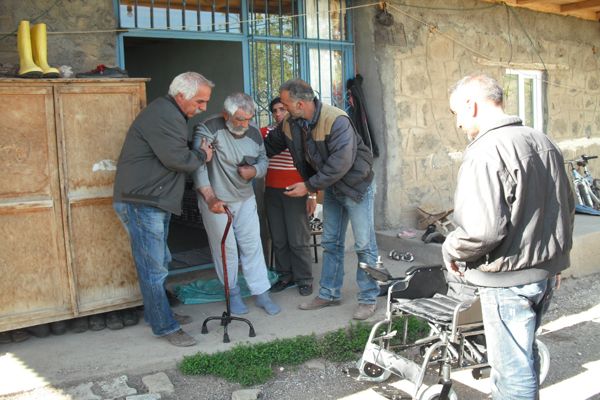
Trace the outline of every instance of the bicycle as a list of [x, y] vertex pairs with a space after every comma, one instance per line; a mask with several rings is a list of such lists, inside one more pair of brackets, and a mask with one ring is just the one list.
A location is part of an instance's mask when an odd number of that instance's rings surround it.
[[[600, 180], [593, 178], [587, 167], [588, 161], [593, 159], [597, 159], [599, 156], [587, 156], [583, 154], [578, 159], [566, 161], [570, 166], [576, 197], [579, 205], [593, 208], [600, 211]], [[578, 170], [582, 169], [583, 174]]]

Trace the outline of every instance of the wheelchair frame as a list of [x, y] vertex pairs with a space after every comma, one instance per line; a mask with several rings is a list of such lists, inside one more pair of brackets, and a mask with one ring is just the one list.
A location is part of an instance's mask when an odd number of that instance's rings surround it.
[[[430, 297], [408, 299], [398, 298], [397, 287], [401, 289], [400, 293], [408, 288], [411, 279], [423, 268], [427, 268], [429, 273], [435, 267], [417, 267], [408, 272], [406, 277], [391, 284], [388, 289], [385, 319], [376, 323], [371, 330], [369, 337], [361, 358], [357, 363], [359, 371], [358, 381], [384, 382], [393, 374], [408, 380], [414, 384], [412, 400], [454, 400], [458, 398], [452, 387], [451, 372], [470, 369], [475, 380], [488, 377], [490, 368], [487, 362], [485, 342], [481, 343], [484, 334], [479, 295], [464, 300], [438, 293]], [[429, 336], [408, 343], [408, 323], [411, 316], [419, 318], [427, 322], [430, 329]], [[544, 344], [536, 340], [540, 358], [540, 385], [547, 373], [549, 364], [549, 352]], [[393, 329], [393, 324], [399, 318], [404, 318], [403, 330], [400, 344], [392, 344], [392, 340], [399, 334]], [[437, 367], [437, 384], [428, 387], [423, 384], [426, 373]], [[418, 347], [423, 360], [419, 363], [400, 354]], [[439, 266], [441, 274], [443, 267]]]

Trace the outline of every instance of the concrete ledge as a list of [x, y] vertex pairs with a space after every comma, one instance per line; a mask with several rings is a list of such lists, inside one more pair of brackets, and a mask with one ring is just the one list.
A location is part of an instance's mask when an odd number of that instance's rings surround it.
[[[413, 265], [431, 265], [442, 264], [441, 245], [434, 243], [425, 244], [420, 238], [424, 231], [417, 231], [417, 237], [413, 239], [398, 238], [396, 230], [377, 231], [377, 240], [380, 252], [385, 264], [393, 275], [399, 273]], [[600, 216], [576, 214], [575, 219], [573, 248], [571, 254], [571, 266], [563, 273], [563, 277], [579, 277], [599, 272], [600, 268]], [[389, 259], [388, 255], [391, 250], [396, 250], [400, 252], [411, 252], [415, 258], [413, 264]]]
[[591, 274], [596, 273], [600, 271], [600, 216], [596, 216], [576, 214], [575, 219], [573, 248], [571, 252], [571, 267], [563, 273], [564, 277], [580, 277]]

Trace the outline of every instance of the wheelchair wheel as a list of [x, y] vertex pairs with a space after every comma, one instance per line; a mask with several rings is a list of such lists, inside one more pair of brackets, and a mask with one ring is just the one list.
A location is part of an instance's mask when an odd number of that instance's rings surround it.
[[[429, 387], [422, 392], [418, 398], [418, 400], [440, 400], [441, 393], [443, 388], [443, 384], [436, 384]], [[451, 387], [446, 399], [451, 400], [458, 400], [458, 397], [455, 391]]]
[[550, 354], [548, 349], [546, 345], [542, 342], [536, 338], [536, 342], [540, 364], [539, 369], [539, 384], [541, 385], [544, 381], [547, 376], [549, 370], [550, 364]]
[[363, 372], [368, 376], [371, 378], [377, 378], [383, 375], [383, 374], [385, 370], [382, 368], [374, 364], [367, 362], [366, 362], [363, 367]]

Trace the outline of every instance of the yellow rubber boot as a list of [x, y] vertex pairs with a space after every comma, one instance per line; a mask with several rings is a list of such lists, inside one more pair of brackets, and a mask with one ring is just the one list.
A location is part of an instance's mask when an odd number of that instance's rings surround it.
[[49, 66], [47, 60], [47, 37], [46, 24], [42, 23], [34, 25], [31, 29], [31, 33], [33, 49], [33, 61], [42, 69], [44, 78], [57, 78], [61, 76], [58, 69]]
[[19, 77], [26, 78], [38, 78], [42, 77], [43, 73], [42, 69], [34, 63], [32, 53], [32, 47], [31, 43], [29, 21], [20, 21], [18, 29], [17, 40], [20, 64], [20, 68], [18, 74]]

